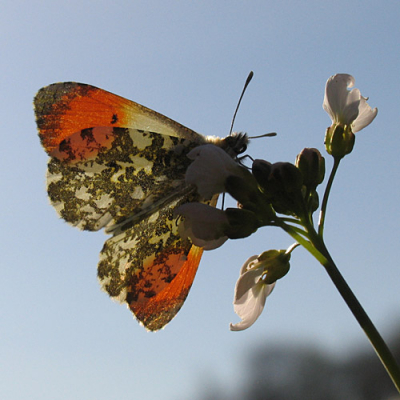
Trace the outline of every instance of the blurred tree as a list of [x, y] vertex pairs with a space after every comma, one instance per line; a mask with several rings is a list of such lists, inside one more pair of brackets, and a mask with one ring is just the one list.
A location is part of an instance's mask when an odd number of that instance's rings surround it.
[[[274, 346], [269, 343], [267, 349], [258, 348], [241, 366], [243, 382], [239, 388], [235, 382], [224, 394], [221, 390], [213, 390], [205, 384], [203, 388], [207, 388], [207, 393], [200, 393], [198, 398], [204, 400], [279, 400], [400, 400], [395, 388], [379, 360], [373, 351], [369, 349], [351, 354], [343, 361], [338, 360], [316, 348], [296, 345]], [[400, 327], [389, 342], [396, 359], [400, 362]]]

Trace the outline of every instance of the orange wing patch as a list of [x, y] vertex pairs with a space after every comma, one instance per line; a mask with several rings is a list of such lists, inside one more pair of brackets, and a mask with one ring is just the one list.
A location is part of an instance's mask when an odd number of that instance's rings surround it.
[[[134, 299], [137, 297], [132, 292], [128, 292], [126, 301], [129, 307], [139, 321], [149, 330], [159, 330], [169, 322], [181, 308], [188, 294], [196, 274], [203, 251], [203, 249], [196, 246], [192, 245], [189, 253], [179, 271], [172, 281], [167, 285], [158, 293], [151, 297], [145, 297], [139, 301]], [[152, 290], [151, 285], [148, 289]]]
[[73, 164], [82, 161], [94, 160], [98, 155], [100, 151], [108, 150], [110, 149], [115, 138], [114, 128], [101, 126], [99, 127], [85, 129], [78, 131], [61, 141], [58, 146], [48, 151], [49, 155], [61, 161]]
[[172, 136], [184, 138], [194, 141], [202, 140], [201, 135], [162, 115], [137, 103], [90, 85], [72, 82], [53, 84], [39, 90], [34, 101], [37, 124], [42, 145], [51, 157], [62, 141], [79, 131], [95, 127], [122, 127], [150, 131]]
[[50, 156], [52, 151], [57, 149], [61, 142], [75, 133], [82, 130], [94, 127], [130, 127], [129, 123], [130, 115], [135, 115], [131, 111], [132, 105], [130, 101], [121, 97], [91, 86], [72, 82], [56, 84], [41, 89], [36, 96], [35, 101], [36, 112], [38, 116], [37, 123], [39, 130], [39, 134], [43, 146]]

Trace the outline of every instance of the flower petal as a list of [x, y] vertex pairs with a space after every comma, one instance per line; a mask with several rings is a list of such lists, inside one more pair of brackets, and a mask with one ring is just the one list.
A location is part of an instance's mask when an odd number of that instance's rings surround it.
[[240, 276], [253, 267], [254, 263], [254, 261], [258, 259], [259, 256], [255, 255], [253, 255], [247, 260], [246, 261], [241, 268], [240, 272]]
[[361, 99], [359, 108], [359, 112], [358, 116], [352, 125], [352, 129], [353, 133], [357, 132], [361, 130], [367, 126], [374, 120], [376, 116], [378, 111], [377, 108], [372, 109], [367, 103], [367, 99], [361, 96]]
[[337, 111], [343, 108], [347, 101], [347, 87], [353, 86], [355, 81], [353, 77], [347, 74], [337, 74], [332, 76], [327, 80], [325, 90], [325, 94], [323, 103], [323, 107], [330, 116], [333, 122], [335, 119]]
[[224, 236], [214, 240], [210, 240], [206, 241], [196, 238], [191, 242], [198, 247], [202, 247], [205, 250], [213, 250], [220, 247], [228, 240], [228, 236]]
[[182, 238], [190, 238], [193, 243], [198, 247], [202, 247], [206, 250], [211, 250], [221, 246], [228, 238], [224, 233], [229, 223], [226, 215], [224, 211], [215, 208], [201, 203], [187, 203], [180, 206], [175, 210], [175, 214], [182, 215], [184, 219], [179, 226], [179, 233]]
[[262, 312], [264, 308], [267, 296], [271, 293], [275, 286], [275, 282], [272, 284], [266, 284], [261, 280], [243, 295], [234, 305], [234, 309], [236, 313], [243, 320], [236, 324], [230, 324], [230, 330], [234, 331], [238, 331], [246, 329], [252, 325], [258, 318]]
[[209, 199], [215, 194], [224, 192], [224, 186], [226, 178], [230, 175], [234, 175], [239, 166], [226, 152], [217, 146], [212, 144], [207, 144], [196, 147], [188, 153], [188, 157], [193, 160], [192, 164], [188, 168], [185, 177], [186, 183], [196, 185], [198, 193], [205, 199]]
[[359, 108], [361, 96], [359, 89], [352, 89], [351, 91], [347, 91], [347, 96], [346, 103], [344, 107], [341, 111], [338, 116], [338, 120], [344, 125], [349, 125], [358, 117], [359, 113]]
[[267, 296], [271, 293], [276, 283], [267, 284], [262, 280], [262, 276], [265, 272], [263, 264], [259, 262], [259, 256], [252, 256], [244, 263], [241, 269], [239, 278], [235, 286], [234, 305], [234, 310], [242, 320], [242, 321], [236, 324], [230, 324], [230, 329], [236, 331], [246, 329], [256, 321], [263, 310]]
[[354, 89], [348, 92], [347, 88], [354, 86], [355, 80], [350, 74], [337, 74], [330, 77], [326, 83], [325, 94], [323, 103], [323, 107], [329, 115], [333, 123], [340, 123], [344, 125], [349, 125], [357, 118], [359, 110], [360, 96], [358, 89]]
[[[257, 268], [255, 269], [251, 269], [242, 272], [236, 284], [235, 290], [234, 301], [234, 305], [238, 302], [242, 301], [247, 292], [253, 287], [254, 287], [261, 277], [264, 272], [263, 268]], [[253, 256], [254, 257], [257, 259], [257, 256]], [[248, 261], [252, 259], [250, 258]]]

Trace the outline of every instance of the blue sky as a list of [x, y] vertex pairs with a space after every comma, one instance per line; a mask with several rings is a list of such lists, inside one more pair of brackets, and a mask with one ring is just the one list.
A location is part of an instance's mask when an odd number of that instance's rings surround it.
[[399, 139], [400, 4], [396, 1], [248, 1], [68, 1], [16, 1], [4, 3], [0, 17], [0, 90], [1, 140], [2, 227], [0, 235], [2, 258], [0, 344], [0, 397], [11, 400], [24, 399], [58, 400], [71, 399], [193, 399], [202, 389], [204, 376], [230, 385], [241, 380], [243, 358], [258, 346], [286, 342], [311, 343], [343, 358], [350, 349], [367, 347], [367, 341], [323, 270], [302, 248], [294, 251], [289, 274], [279, 282], [258, 322], [246, 332], [229, 332], [229, 323], [239, 321], [232, 308], [233, 290], [241, 265], [250, 256], [272, 248], [285, 248], [293, 242], [282, 232], [267, 227], [246, 240], [229, 242], [219, 249], [205, 254], [188, 300], [178, 315], [161, 333], [148, 333], [134, 321], [126, 307], [113, 302], [100, 289], [96, 279], [97, 257], [106, 237], [103, 233], [83, 233], [59, 220], [48, 202], [45, 190], [46, 155], [37, 136], [31, 101], [39, 88], [58, 81], [78, 81], [101, 87], [147, 106], [203, 134], [226, 136], [243, 83], [250, 69], [256, 74], [244, 98], [234, 129], [256, 135], [276, 130], [278, 137], [253, 141], [248, 154], [271, 161], [292, 161], [303, 147], [323, 148], [323, 135], [331, 120], [322, 109], [325, 82], [330, 75], [340, 72], [352, 73], [362, 94], [370, 97], [369, 104], [380, 109], [376, 121], [357, 135], [355, 151], [343, 161], [329, 202], [325, 233], [329, 249], [347, 280], [384, 337], [399, 320], [400, 303], [399, 236]]

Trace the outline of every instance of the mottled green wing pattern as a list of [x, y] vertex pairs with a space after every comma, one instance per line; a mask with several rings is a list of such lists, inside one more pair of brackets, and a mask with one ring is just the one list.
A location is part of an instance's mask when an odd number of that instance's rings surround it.
[[[126, 302], [138, 320], [144, 324], [148, 329], [155, 330], [159, 329], [172, 319], [181, 307], [187, 295], [195, 275], [202, 250], [197, 248], [200, 251], [197, 264], [184, 267], [188, 262], [188, 256], [193, 246], [190, 241], [181, 239], [178, 233], [177, 220], [173, 210], [176, 206], [193, 198], [191, 194], [183, 194], [173, 201], [160, 207], [157, 211], [150, 213], [138, 222], [134, 224], [128, 221], [119, 226], [112, 237], [107, 240], [101, 252], [98, 270], [98, 277], [102, 287], [111, 296], [122, 302]], [[170, 285], [179, 273], [187, 281], [180, 286], [178, 291], [173, 291]]]
[[202, 250], [192, 245], [190, 241], [181, 239], [178, 233], [177, 218], [174, 214], [174, 208], [183, 202], [199, 200], [195, 190], [184, 183], [184, 174], [190, 162], [186, 154], [198, 144], [184, 139], [135, 129], [100, 127], [78, 132], [62, 142], [48, 163], [48, 191], [51, 202], [63, 219], [79, 228], [92, 231], [104, 228], [114, 235], [104, 243], [98, 267], [98, 277], [102, 287], [110, 296], [122, 302], [126, 302], [136, 317], [148, 330], [159, 330], [174, 317], [182, 305], [188, 293], [196, 273]]
[[60, 154], [50, 159], [48, 167], [48, 194], [53, 205], [62, 218], [73, 225], [86, 230], [98, 230], [104, 227], [110, 229], [131, 216], [136, 216], [136, 220], [140, 220], [140, 214], [149, 210], [156, 211], [156, 206], [170, 202], [184, 190], [184, 174], [190, 161], [186, 156], [187, 152], [198, 144], [183, 139], [155, 133], [124, 128], [95, 128], [79, 132], [60, 145]]

